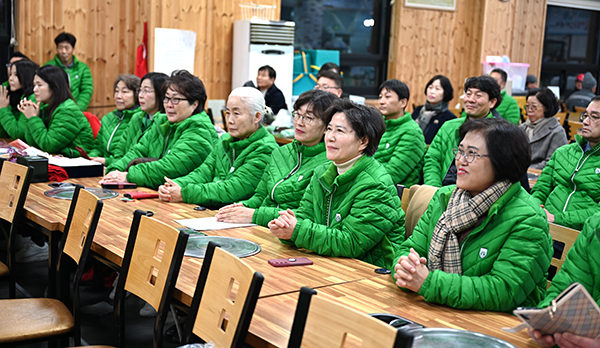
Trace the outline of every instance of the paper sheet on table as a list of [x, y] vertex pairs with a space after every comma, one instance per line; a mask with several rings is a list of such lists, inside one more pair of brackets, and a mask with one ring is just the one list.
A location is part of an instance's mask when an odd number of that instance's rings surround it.
[[96, 166], [100, 163], [93, 161], [80, 157], [74, 158], [70, 158], [59, 156], [53, 156], [45, 152], [33, 147], [30, 147], [24, 150], [27, 155], [38, 156], [47, 158], [50, 165], [54, 165], [62, 167], [75, 167]]
[[176, 222], [188, 228], [195, 230], [215, 230], [235, 228], [242, 227], [255, 226], [255, 224], [246, 224], [230, 223], [218, 222], [215, 217], [206, 217], [208, 218], [185, 219], [173, 220]]

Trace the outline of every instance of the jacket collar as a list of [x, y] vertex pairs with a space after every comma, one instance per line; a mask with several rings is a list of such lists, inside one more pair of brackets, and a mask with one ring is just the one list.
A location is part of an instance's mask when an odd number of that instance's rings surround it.
[[386, 127], [393, 126], [398, 126], [403, 124], [412, 120], [412, 115], [409, 113], [405, 111], [403, 116], [400, 117], [396, 119], [385, 119], [385, 121]]
[[227, 152], [231, 149], [239, 150], [245, 148], [256, 141], [271, 135], [262, 124], [261, 124], [257, 130], [251, 135], [247, 138], [242, 140], [233, 137], [228, 133], [221, 136], [221, 139], [224, 150]]
[[319, 179], [319, 181], [327, 190], [331, 191], [332, 186], [342, 186], [355, 179], [367, 166], [371, 165], [374, 160], [372, 157], [364, 155], [355, 163], [353, 167], [343, 174], [338, 176], [337, 172], [337, 168], [332, 161], [330, 165], [323, 175]]
[[[583, 149], [585, 148], [585, 145], [588, 141], [580, 135], [576, 133], [575, 138], [575, 139], [578, 145]], [[600, 142], [599, 142], [592, 148], [590, 152], [597, 150], [600, 146]]]
[[74, 54], [73, 57], [72, 63], [69, 67], [65, 67], [65, 66], [60, 59], [58, 55], [59, 54], [55, 54], [55, 58], [54, 58], [57, 63], [58, 66], [64, 69], [64, 68], [68, 68], [75, 67], [77, 64], [78, 66], [79, 61]]
[[191, 116], [184, 120], [178, 123], [172, 123], [168, 121], [166, 114], [160, 113], [156, 113], [153, 118], [156, 120], [157, 124], [160, 124], [159, 129], [160, 133], [164, 136], [172, 131], [175, 131], [178, 127], [186, 125], [196, 119], [203, 117], [208, 117], [205, 111], [203, 111], [200, 113], [191, 115]]
[[535, 133], [530, 141], [530, 143], [532, 143], [539, 140], [539, 139], [543, 138], [552, 132], [553, 129], [560, 126], [559, 122], [555, 119], [557, 118], [552, 117], [553, 120], [551, 120], [544, 124], [540, 130], [536, 133]]
[[294, 139], [292, 143], [297, 152], [303, 154], [307, 157], [312, 157], [321, 153], [325, 151], [325, 143], [322, 141], [317, 144], [318, 145], [311, 146], [307, 146], [303, 145], [298, 141]]

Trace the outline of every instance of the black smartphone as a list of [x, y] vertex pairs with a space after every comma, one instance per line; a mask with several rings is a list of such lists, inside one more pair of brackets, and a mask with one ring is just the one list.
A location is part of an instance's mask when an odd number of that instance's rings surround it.
[[105, 189], [126, 189], [137, 188], [137, 186], [135, 183], [131, 183], [125, 182], [123, 183], [104, 183], [100, 186]]

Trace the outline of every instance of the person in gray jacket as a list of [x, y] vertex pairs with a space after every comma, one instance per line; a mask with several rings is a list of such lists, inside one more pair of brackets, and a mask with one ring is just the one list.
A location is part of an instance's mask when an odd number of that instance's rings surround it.
[[583, 80], [581, 84], [581, 90], [573, 92], [565, 102], [566, 108], [570, 111], [575, 111], [575, 107], [581, 107], [585, 108], [591, 101], [591, 100], [596, 94], [597, 81], [594, 77], [591, 72], [586, 72], [584, 76]]
[[539, 169], [543, 169], [556, 149], [568, 143], [565, 131], [554, 116], [558, 112], [559, 106], [556, 97], [552, 91], [544, 87], [529, 90], [526, 97], [527, 102], [526, 109], [528, 120], [519, 127], [526, 132], [530, 143], [531, 155], [531, 163], [530, 168]]

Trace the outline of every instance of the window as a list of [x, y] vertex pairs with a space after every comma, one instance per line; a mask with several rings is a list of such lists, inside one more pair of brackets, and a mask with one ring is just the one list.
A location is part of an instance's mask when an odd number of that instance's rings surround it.
[[368, 98], [376, 98], [379, 85], [387, 78], [387, 69], [390, 11], [389, 1], [383, 0], [281, 0], [281, 19], [296, 22], [295, 37], [295, 50], [317, 49], [338, 50], [340, 54], [340, 67], [343, 73], [344, 81], [344, 92], [364, 96]]

